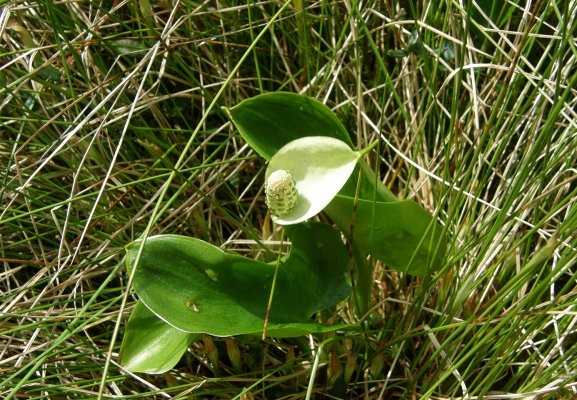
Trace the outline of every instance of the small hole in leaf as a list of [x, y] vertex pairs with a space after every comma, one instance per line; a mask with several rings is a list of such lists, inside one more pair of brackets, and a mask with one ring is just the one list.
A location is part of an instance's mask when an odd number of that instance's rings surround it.
[[218, 278], [216, 273], [210, 269], [206, 269], [205, 272], [209, 279], [216, 282], [218, 281]]
[[188, 308], [197, 313], [201, 312], [200, 311], [200, 306], [195, 303], [192, 301], [188, 301], [186, 304], [187, 308]]

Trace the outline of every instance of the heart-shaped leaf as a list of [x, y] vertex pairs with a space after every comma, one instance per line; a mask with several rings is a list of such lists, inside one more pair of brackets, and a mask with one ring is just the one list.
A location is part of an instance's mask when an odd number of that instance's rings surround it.
[[352, 148], [354, 147], [346, 130], [330, 109], [320, 102], [312, 98], [294, 93], [282, 92], [264, 94], [245, 100], [234, 107], [229, 109], [223, 108], [239, 131], [255, 151], [268, 160], [281, 148], [292, 141], [303, 137], [316, 136], [332, 137], [341, 140]]
[[[262, 332], [275, 266], [225, 252], [221, 249], [195, 238], [173, 235], [162, 235], [149, 238], [146, 242], [134, 278], [134, 288], [139, 297], [148, 308], [168, 323], [181, 330], [194, 333], [207, 333], [218, 336], [228, 336], [242, 334], [258, 334]], [[324, 223], [304, 223], [294, 227], [291, 234], [292, 244], [289, 254], [279, 268], [267, 333], [270, 337], [292, 337], [310, 333], [342, 329], [358, 329], [355, 325], [324, 326], [316, 323], [310, 319], [311, 315], [322, 309], [333, 306], [347, 297], [351, 291], [347, 269], [348, 258], [347, 251], [337, 231]], [[132, 268], [140, 243], [136, 241], [127, 246], [127, 266]]]
[[312, 136], [295, 140], [282, 147], [272, 158], [267, 168], [265, 178], [266, 182], [273, 173], [280, 170], [288, 172], [296, 182], [297, 198], [296, 204], [288, 214], [279, 216], [273, 214], [272, 219], [277, 223], [283, 225], [299, 223], [317, 214], [326, 207], [346, 183], [354, 169], [360, 154], [351, 150], [349, 146], [340, 140], [329, 137]]
[[[412, 200], [404, 200], [396, 202], [376, 202], [361, 199], [357, 201], [353, 244], [382, 261], [396, 270], [414, 275], [422, 275], [433, 269], [440, 268], [446, 249], [446, 242], [441, 236], [441, 229], [434, 221], [430, 214]], [[354, 204], [354, 198], [338, 195], [330, 204], [326, 210], [340, 229], [347, 231], [350, 227]]]
[[140, 301], [138, 301], [130, 316], [119, 353], [118, 361], [120, 365], [128, 371], [155, 374], [160, 374], [174, 367], [191, 344], [202, 335], [184, 332], [173, 327], [160, 319]]

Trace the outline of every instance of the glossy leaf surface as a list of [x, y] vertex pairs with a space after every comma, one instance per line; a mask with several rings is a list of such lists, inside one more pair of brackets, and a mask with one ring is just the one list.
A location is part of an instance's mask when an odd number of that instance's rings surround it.
[[272, 216], [273, 221], [281, 225], [296, 224], [312, 217], [324, 209], [344, 186], [354, 169], [359, 156], [357, 152], [352, 151], [349, 146], [342, 141], [334, 138], [313, 136], [295, 140], [282, 147], [272, 158], [266, 170], [265, 181], [274, 172], [278, 170], [287, 170], [296, 182], [297, 196], [297, 203], [290, 213], [282, 216]]
[[[434, 221], [430, 214], [412, 200], [404, 200], [396, 202], [375, 202], [368, 200], [359, 199], [357, 204], [353, 244], [399, 271], [406, 272], [413, 275], [422, 275], [428, 272], [432, 264], [432, 269], [440, 268], [446, 249], [445, 240], [441, 238], [441, 229]], [[338, 195], [326, 209], [340, 229], [347, 232], [350, 228], [354, 202], [354, 198]]]
[[[173, 235], [161, 235], [147, 239], [134, 279], [134, 289], [145, 305], [164, 320], [181, 330], [196, 333], [207, 333], [218, 336], [228, 336], [242, 334], [258, 334], [262, 332], [275, 266], [225, 252], [218, 248], [195, 238]], [[309, 319], [315, 312], [334, 305], [346, 298], [351, 290], [347, 272], [348, 254], [338, 232], [328, 225], [319, 223], [305, 223], [296, 226], [291, 231], [292, 246], [289, 254], [279, 268], [267, 335], [274, 337], [292, 337], [315, 332], [321, 332], [339, 329], [356, 329], [356, 326], [323, 326]], [[139, 241], [127, 245], [128, 267], [132, 268], [139, 246]]]
[[330, 109], [320, 102], [312, 98], [294, 93], [282, 92], [265, 94], [247, 99], [230, 109], [225, 109], [243, 137], [261, 156], [268, 160], [283, 146], [296, 139], [311, 136], [320, 136], [331, 137], [341, 140], [352, 148], [352, 143], [346, 130]]
[[138, 301], [128, 321], [118, 358], [119, 364], [128, 371], [155, 374], [159, 374], [169, 370], [175, 366], [189, 347], [200, 335], [181, 331], [161, 320], [140, 301]]

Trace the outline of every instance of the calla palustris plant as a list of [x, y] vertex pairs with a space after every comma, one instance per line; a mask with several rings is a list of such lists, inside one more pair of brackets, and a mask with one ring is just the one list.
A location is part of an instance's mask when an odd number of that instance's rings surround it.
[[[309, 183], [319, 178], [322, 173], [334, 178], [333, 183], [325, 193], [313, 194], [314, 190], [305, 195], [315, 200], [315, 204], [296, 205], [291, 214], [272, 217], [275, 222], [285, 225], [298, 222], [311, 217], [323, 209], [347, 237], [350, 229], [357, 187], [358, 167], [362, 172], [358, 196], [362, 209], [357, 208], [354, 231], [354, 243], [356, 248], [379, 259], [393, 269], [415, 275], [424, 275], [440, 268], [446, 252], [446, 242], [442, 234], [442, 229], [427, 212], [412, 200], [399, 200], [390, 190], [379, 181], [354, 147], [347, 131], [329, 108], [315, 99], [292, 93], [279, 92], [260, 95], [243, 101], [236, 106], [225, 111], [246, 141], [264, 158], [270, 161], [265, 178], [277, 169], [283, 169], [292, 174], [289, 167], [293, 165], [303, 171], [310, 167], [310, 173], [314, 178], [292, 176], [298, 190], [301, 179], [307, 181], [307, 188], [315, 189]], [[332, 172], [330, 168], [315, 169], [317, 165], [330, 159], [330, 155], [315, 156], [317, 144], [326, 143], [330, 138], [340, 141], [339, 153], [345, 155], [341, 165]], [[302, 214], [305, 218], [298, 218], [305, 208], [308, 212]], [[364, 149], [359, 153], [364, 154], [370, 149]], [[349, 171], [351, 164], [355, 169]], [[343, 145], [349, 148], [347, 153]]]
[[[325, 105], [308, 97], [290, 93], [271, 93], [249, 99], [230, 109], [224, 109], [243, 137], [269, 163], [265, 175], [266, 202], [276, 223], [285, 225], [292, 242], [290, 254], [280, 263], [273, 308], [268, 325], [267, 336], [287, 337], [345, 329], [359, 329], [356, 325], [325, 326], [310, 320], [310, 316], [321, 309], [333, 306], [347, 297], [351, 290], [347, 269], [349, 257], [340, 235], [327, 224], [302, 222], [324, 210], [347, 237], [355, 214], [354, 241], [356, 262], [370, 254], [396, 270], [421, 276], [441, 267], [446, 248], [441, 229], [428, 213], [411, 200], [399, 200], [378, 180], [362, 158], [371, 148], [355, 151], [349, 135], [340, 122]], [[202, 333], [223, 336], [244, 334], [261, 335], [275, 266], [227, 253], [198, 239], [174, 235], [162, 235], [147, 239], [135, 272], [134, 289], [140, 299], [128, 324], [120, 355], [120, 364], [131, 371], [159, 373], [172, 367], [190, 343]], [[127, 245], [127, 261], [129, 269], [133, 268], [141, 241]], [[371, 291], [370, 271], [366, 271], [365, 286], [356, 292]], [[171, 340], [170, 351], [163, 351], [163, 340]], [[371, 298], [365, 298], [365, 307], [366, 311]]]

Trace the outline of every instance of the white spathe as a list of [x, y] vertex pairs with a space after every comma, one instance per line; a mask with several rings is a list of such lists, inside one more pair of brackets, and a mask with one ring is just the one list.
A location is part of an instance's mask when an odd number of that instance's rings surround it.
[[287, 171], [296, 183], [297, 195], [297, 203], [288, 214], [281, 216], [272, 215], [273, 221], [281, 225], [297, 224], [310, 218], [322, 211], [340, 191], [352, 173], [360, 157], [359, 153], [353, 150], [344, 142], [335, 138], [318, 136], [311, 136], [295, 140], [282, 147], [272, 158], [266, 170], [265, 181], [276, 171], [281, 170]]

